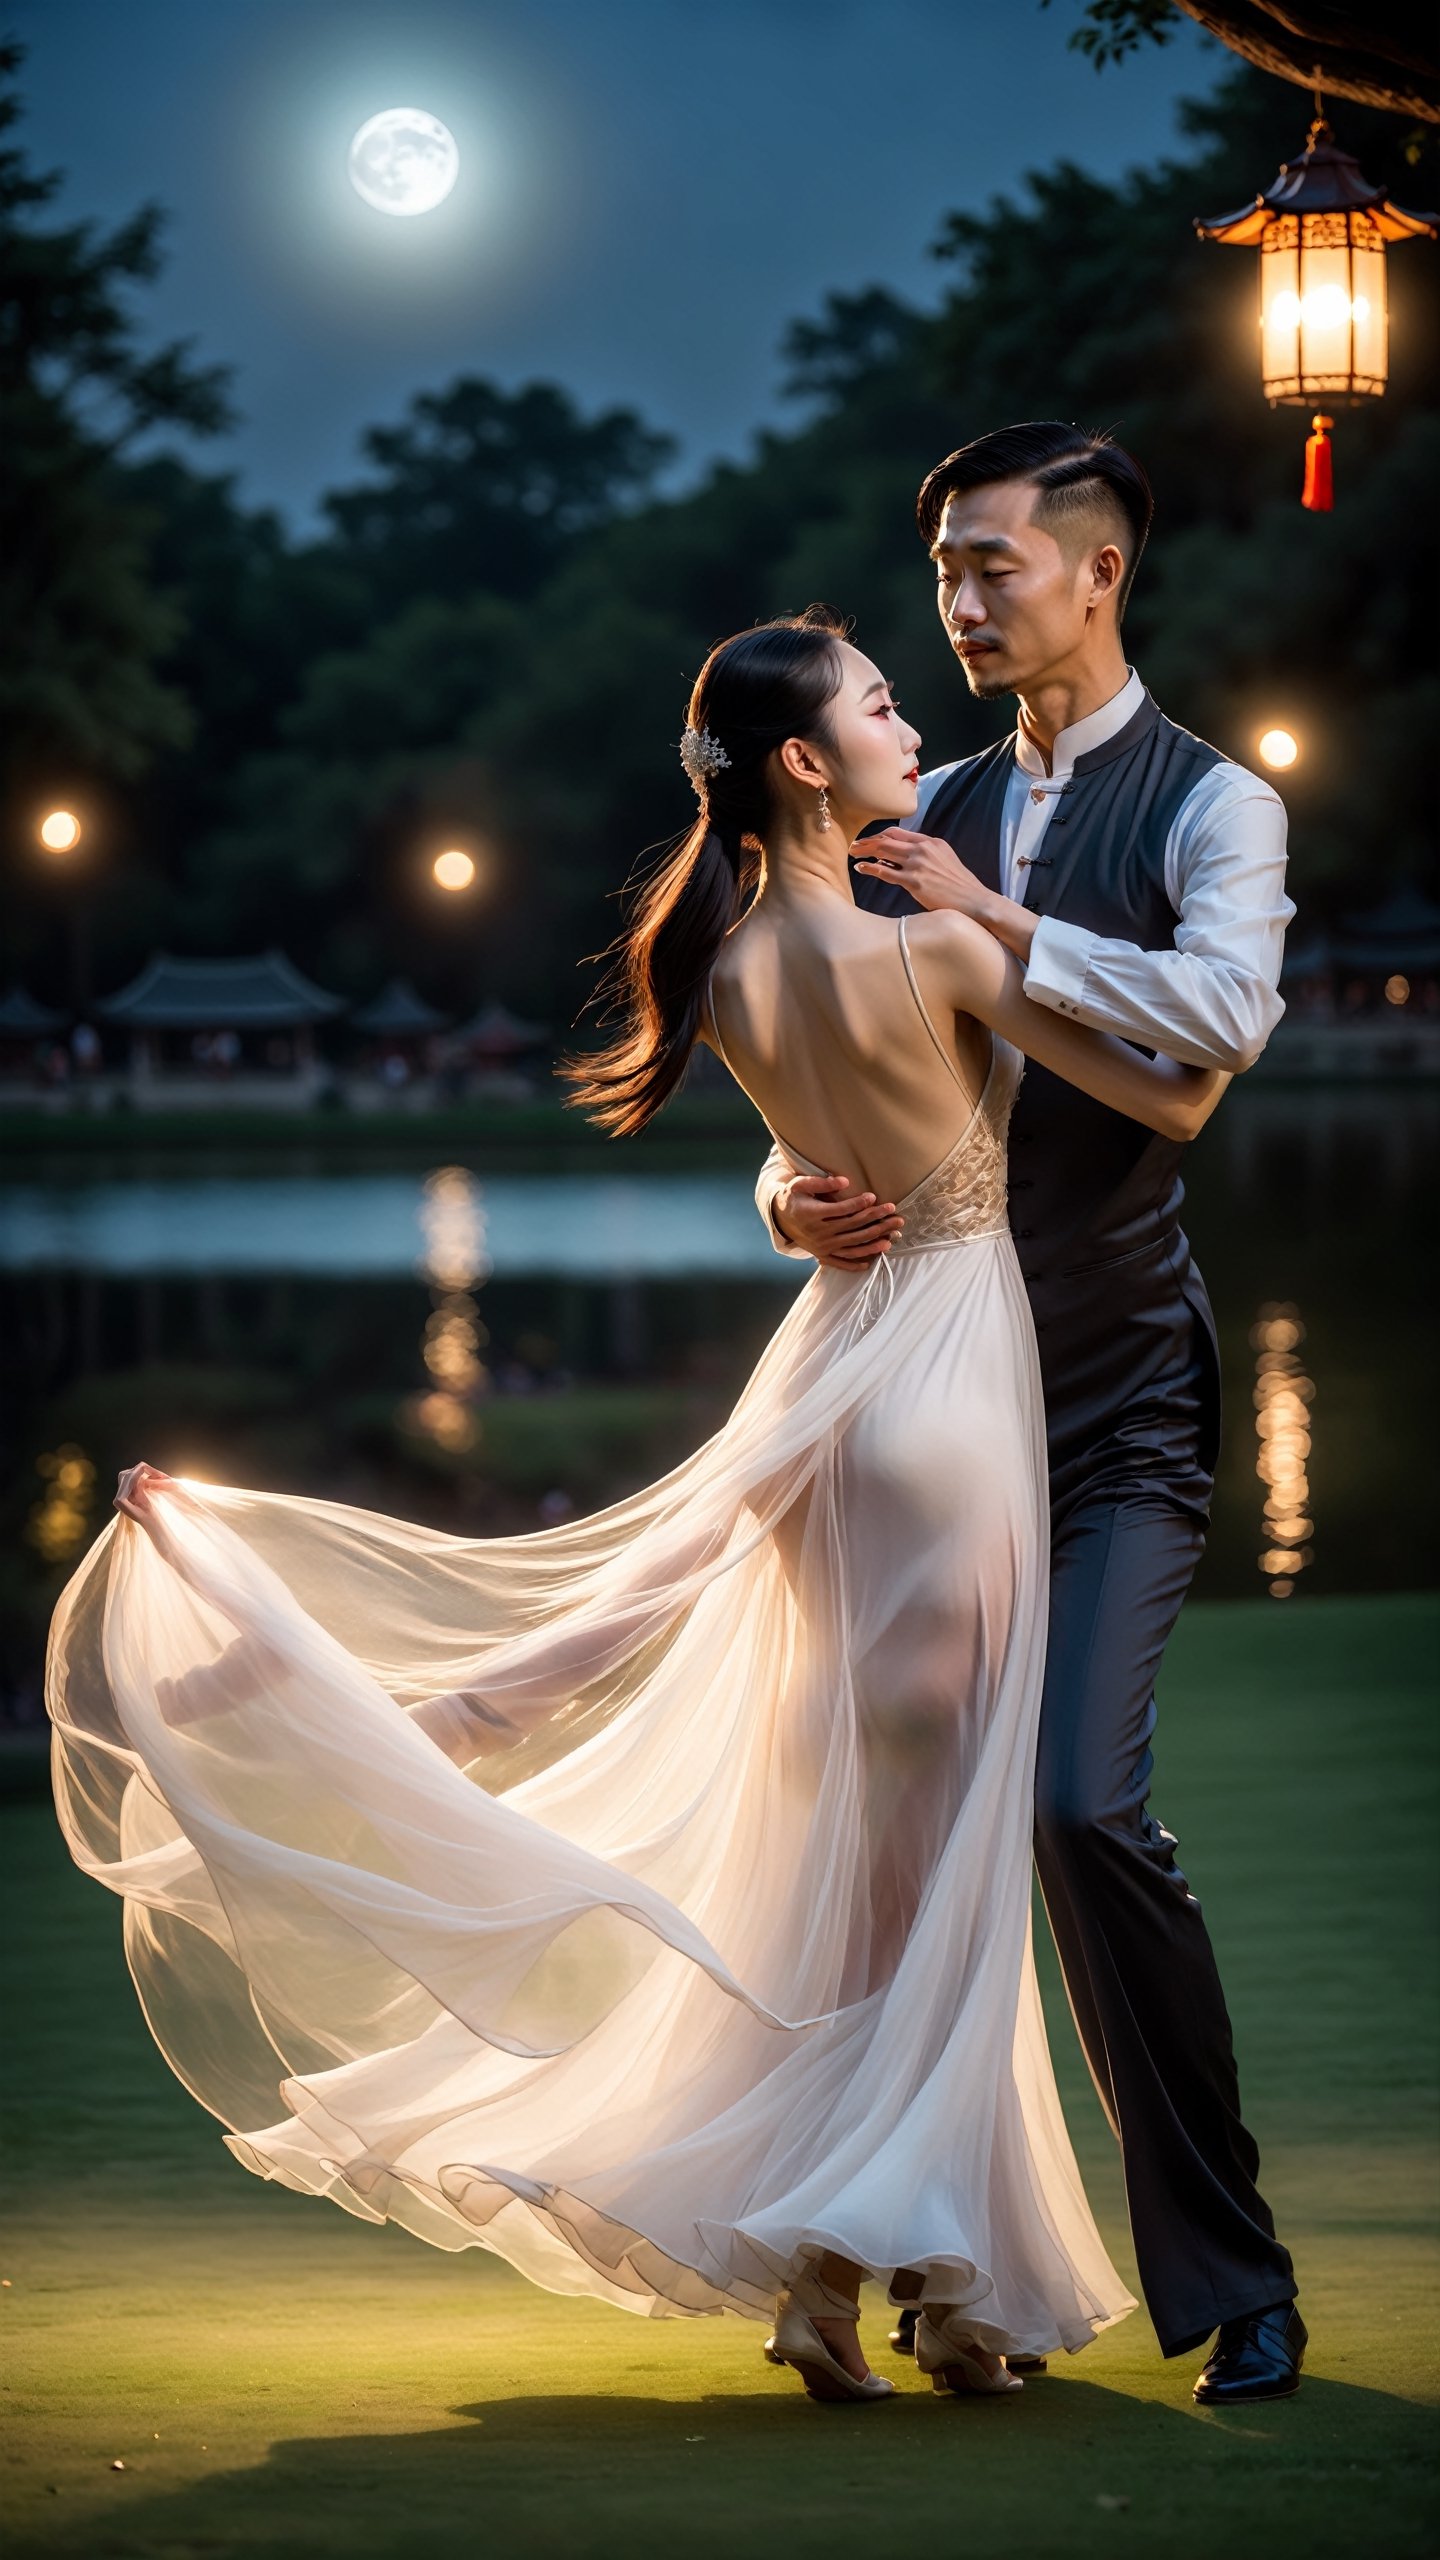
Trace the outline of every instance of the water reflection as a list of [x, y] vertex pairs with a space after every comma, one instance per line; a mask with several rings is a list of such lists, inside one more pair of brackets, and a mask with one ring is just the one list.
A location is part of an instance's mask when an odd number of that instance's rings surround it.
[[84, 1450], [74, 1443], [66, 1443], [54, 1450], [42, 1452], [35, 1463], [44, 1490], [30, 1512], [26, 1529], [27, 1540], [48, 1565], [65, 1563], [80, 1552], [90, 1534], [97, 1471]]
[[448, 1453], [462, 1456], [477, 1446], [482, 1431], [475, 1407], [490, 1388], [490, 1375], [481, 1355], [490, 1340], [474, 1294], [492, 1268], [486, 1250], [484, 1207], [480, 1185], [465, 1168], [450, 1166], [431, 1173], [424, 1184], [420, 1215], [426, 1250], [417, 1267], [431, 1290], [431, 1306], [422, 1337], [422, 1358], [432, 1383], [428, 1390], [406, 1400], [402, 1419]]
[[1307, 1332], [1294, 1302], [1265, 1302], [1248, 1337], [1257, 1355], [1253, 1399], [1258, 1443], [1256, 1474], [1267, 1489], [1262, 1510], [1263, 1547], [1257, 1561], [1273, 1596], [1282, 1600], [1293, 1595], [1299, 1574], [1313, 1561], [1311, 1503], [1308, 1467], [1312, 1449], [1309, 1412], [1317, 1391], [1298, 1354]]

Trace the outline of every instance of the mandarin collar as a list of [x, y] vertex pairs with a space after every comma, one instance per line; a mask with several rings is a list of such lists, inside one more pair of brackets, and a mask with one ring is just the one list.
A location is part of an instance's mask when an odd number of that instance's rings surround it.
[[1110, 742], [1135, 716], [1147, 699], [1145, 686], [1133, 667], [1124, 686], [1098, 709], [1057, 734], [1049, 773], [1039, 750], [1020, 721], [1016, 726], [1016, 763], [1022, 771], [1039, 782], [1059, 785], [1070, 776], [1078, 759]]

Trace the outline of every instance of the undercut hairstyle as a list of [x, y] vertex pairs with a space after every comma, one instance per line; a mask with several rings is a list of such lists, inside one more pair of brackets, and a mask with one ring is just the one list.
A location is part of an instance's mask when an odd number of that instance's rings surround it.
[[948, 499], [994, 484], [1024, 482], [1037, 489], [1033, 519], [1063, 543], [1073, 527], [1086, 517], [1109, 522], [1126, 560], [1117, 598], [1117, 615], [1122, 617], [1153, 516], [1153, 493], [1141, 464], [1106, 433], [1090, 433], [1060, 421], [1020, 423], [979, 437], [950, 454], [927, 475], [917, 496], [917, 523], [927, 547], [934, 547]]
[[724, 752], [700, 784], [700, 810], [693, 825], [639, 884], [599, 995], [609, 1017], [620, 1024], [600, 1052], [563, 1061], [559, 1072], [572, 1087], [569, 1102], [616, 1136], [640, 1131], [680, 1085], [703, 1023], [708, 981], [723, 942], [755, 892], [773, 795], [771, 757], [790, 738], [833, 745], [832, 707], [844, 674], [839, 644], [849, 627], [830, 607], [812, 604], [803, 614], [762, 624], [719, 643], [708, 656], [690, 696], [686, 724]]

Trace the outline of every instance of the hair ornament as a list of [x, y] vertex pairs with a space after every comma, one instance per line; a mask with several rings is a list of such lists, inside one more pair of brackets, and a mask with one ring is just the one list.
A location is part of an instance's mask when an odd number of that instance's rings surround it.
[[704, 785], [715, 773], [730, 767], [731, 761], [719, 741], [705, 728], [697, 730], [694, 726], [687, 726], [679, 743], [679, 751], [685, 771], [697, 793], [703, 792]]

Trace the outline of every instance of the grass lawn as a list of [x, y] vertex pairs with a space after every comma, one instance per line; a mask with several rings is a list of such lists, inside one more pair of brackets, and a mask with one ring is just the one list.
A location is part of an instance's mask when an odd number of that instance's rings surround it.
[[[1188, 2396], [1198, 2358], [1163, 2364], [1141, 2314], [1004, 2407], [940, 2401], [881, 2349], [886, 2315], [870, 2296], [867, 2342], [903, 2386], [898, 2403], [854, 2412], [817, 2407], [759, 2360], [760, 2330], [740, 2320], [650, 2323], [531, 2291], [478, 2251], [449, 2258], [246, 2178], [151, 2047], [122, 1965], [118, 1906], [70, 1869], [45, 1801], [5, 1805], [8, 2151], [6, 2554], [100, 2555], [515, 2555], [515, 2560], [706, 2560], [736, 2551], [789, 2560], [865, 2553], [1031, 2560], [1163, 2551], [1167, 2560], [1394, 2560], [1435, 2550], [1435, 1951], [1432, 1898], [1437, 1613], [1421, 1601], [1305, 1601], [1193, 1608], [1176, 1640], [1162, 1695], [1158, 1801], [1209, 1909], [1235, 2016], [1248, 2109], [1265, 2151], [1267, 2189], [1298, 2260], [1313, 2346], [1299, 2400], [1227, 2415], [1198, 2413]], [[1051, 2009], [1062, 2080], [1086, 2175], [1119, 2264], [1131, 2265], [1115, 2160], [1057, 1995]]]

